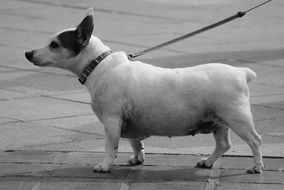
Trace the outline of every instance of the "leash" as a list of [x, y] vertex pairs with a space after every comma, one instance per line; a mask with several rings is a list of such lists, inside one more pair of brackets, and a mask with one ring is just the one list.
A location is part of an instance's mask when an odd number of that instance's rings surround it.
[[185, 39], [193, 36], [206, 31], [214, 28], [219, 26], [236, 19], [239, 18], [243, 17], [245, 14], [273, 0], [269, 0], [260, 4], [245, 11], [241, 11], [237, 12], [238, 13], [234, 15], [224, 19], [220, 21], [202, 28], [198, 30], [192, 32], [179, 37], [163, 43], [147, 49], [133, 54], [128, 54], [128, 57], [130, 60], [135, 58], [137, 57], [153, 51], [169, 45]]

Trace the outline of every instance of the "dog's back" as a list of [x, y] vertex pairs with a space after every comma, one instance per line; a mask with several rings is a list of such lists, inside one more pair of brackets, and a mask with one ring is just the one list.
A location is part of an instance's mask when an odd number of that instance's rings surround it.
[[[124, 114], [132, 126], [131, 127], [136, 133], [141, 132], [139, 135], [174, 135], [186, 135], [193, 124], [197, 122], [208, 111], [214, 111], [215, 107], [221, 108], [237, 101], [244, 96], [248, 96], [248, 92], [247, 81], [253, 79], [252, 72], [246, 68], [239, 68], [221, 64], [205, 64], [194, 67], [171, 69], [157, 67], [137, 61], [132, 63], [124, 59], [124, 63], [120, 63], [111, 74], [106, 77], [117, 84], [115, 88], [121, 90], [122, 97], [127, 97], [127, 100], [118, 100], [125, 103], [125, 105], [118, 106], [124, 110], [117, 110]], [[103, 80], [110, 85], [111, 81]], [[118, 81], [122, 86], [117, 88]], [[115, 99], [109, 102], [119, 101]], [[173, 128], [177, 129], [173, 133]]]

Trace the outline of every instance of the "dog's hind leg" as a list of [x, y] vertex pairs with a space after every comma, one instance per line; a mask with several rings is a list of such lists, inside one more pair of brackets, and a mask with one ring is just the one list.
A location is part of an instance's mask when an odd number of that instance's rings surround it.
[[231, 146], [231, 144], [229, 132], [229, 128], [224, 125], [220, 126], [219, 125], [215, 133], [213, 133], [214, 138], [216, 143], [216, 146], [214, 151], [208, 158], [204, 158], [200, 161], [198, 162], [196, 166], [198, 167], [205, 168], [211, 168], [216, 160], [220, 157], [227, 151], [228, 151]]
[[144, 146], [143, 141], [142, 141], [138, 139], [129, 139], [129, 141], [132, 147], [134, 154], [129, 160], [128, 163], [131, 165], [139, 165], [143, 163], [145, 159], [145, 157]]
[[254, 127], [253, 118], [250, 109], [250, 105], [247, 101], [247, 103], [237, 107], [233, 107], [223, 110], [226, 114], [223, 115], [223, 118], [228, 124], [231, 129], [248, 144], [252, 151], [254, 158], [254, 166], [246, 171], [248, 172], [246, 173], [261, 173], [263, 169], [264, 165], [263, 166], [262, 155], [260, 149], [261, 144], [262, 140], [261, 136], [257, 133]]

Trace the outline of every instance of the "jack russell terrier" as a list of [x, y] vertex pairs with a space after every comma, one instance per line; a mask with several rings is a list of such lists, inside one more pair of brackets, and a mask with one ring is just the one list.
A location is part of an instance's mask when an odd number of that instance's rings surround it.
[[64, 30], [52, 36], [47, 46], [25, 53], [26, 58], [37, 66], [46, 67], [56, 67], [68, 70], [78, 76], [81, 83], [86, 85], [92, 100], [91, 105], [98, 119], [103, 123], [105, 132], [105, 157], [102, 163], [95, 165], [94, 172], [109, 172], [116, 156], [120, 137], [128, 138], [135, 154], [129, 159], [129, 164], [134, 165], [142, 164], [145, 158], [144, 147], [142, 140], [151, 136], [179, 136], [194, 135], [200, 133], [212, 133], [216, 142], [216, 148], [209, 157], [198, 162], [196, 167], [211, 168], [214, 162], [226, 152], [231, 146], [229, 133], [231, 129], [248, 144], [252, 151], [254, 158], [254, 165], [246, 172], [251, 173], [261, 173], [263, 169], [263, 163], [260, 149], [262, 138], [255, 130], [249, 100], [249, 92], [248, 83], [256, 78], [256, 74], [248, 68], [240, 68], [218, 63], [204, 64], [192, 67], [171, 69], [157, 67], [138, 61], [130, 61], [125, 52], [111, 52], [109, 47], [103, 44], [101, 40], [92, 34], [94, 26], [94, 18], [93, 9], [89, 8], [82, 22], [75, 28]]

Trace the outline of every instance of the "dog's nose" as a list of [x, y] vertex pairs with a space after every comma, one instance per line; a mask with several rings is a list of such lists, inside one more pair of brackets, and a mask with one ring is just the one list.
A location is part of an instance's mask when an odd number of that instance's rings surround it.
[[28, 52], [27, 53], [26, 51], [25, 56], [30, 62], [32, 60], [34, 52], [32, 51]]

